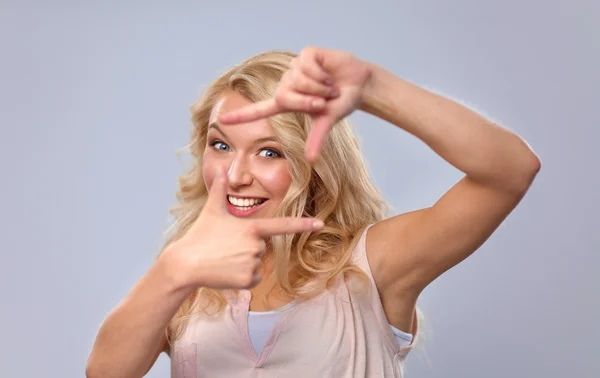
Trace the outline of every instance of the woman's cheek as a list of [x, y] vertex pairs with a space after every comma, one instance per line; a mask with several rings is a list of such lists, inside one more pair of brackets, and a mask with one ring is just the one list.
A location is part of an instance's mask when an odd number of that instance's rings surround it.
[[288, 189], [291, 182], [291, 179], [287, 164], [285, 161], [280, 161], [263, 170], [262, 171], [263, 182], [269, 186], [269, 191], [274, 195], [278, 197], [282, 197], [286, 194]]
[[213, 158], [212, 160], [209, 154], [205, 154], [203, 160], [203, 176], [204, 182], [208, 190], [209, 188], [209, 191], [215, 175], [216, 163]]

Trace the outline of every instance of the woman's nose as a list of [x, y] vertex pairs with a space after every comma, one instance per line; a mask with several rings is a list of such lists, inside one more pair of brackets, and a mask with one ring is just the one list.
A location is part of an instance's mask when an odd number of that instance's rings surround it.
[[248, 186], [248, 185], [252, 184], [252, 174], [248, 168], [248, 164], [240, 159], [235, 159], [231, 164], [228, 171], [228, 176], [229, 182], [232, 187]]

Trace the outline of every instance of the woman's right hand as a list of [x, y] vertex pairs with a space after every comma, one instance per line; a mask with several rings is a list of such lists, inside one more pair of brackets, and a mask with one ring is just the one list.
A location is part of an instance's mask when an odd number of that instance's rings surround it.
[[323, 222], [313, 218], [296, 218], [292, 217], [282, 218], [244, 219], [230, 215], [226, 207], [228, 182], [226, 171], [219, 169], [214, 179], [207, 201], [201, 213], [186, 234], [165, 251], [177, 260], [176, 269], [181, 271], [184, 286], [189, 288], [206, 287], [217, 289], [248, 289], [257, 285], [261, 278], [256, 272], [260, 265], [266, 246], [264, 240], [277, 235], [315, 231], [323, 228]]

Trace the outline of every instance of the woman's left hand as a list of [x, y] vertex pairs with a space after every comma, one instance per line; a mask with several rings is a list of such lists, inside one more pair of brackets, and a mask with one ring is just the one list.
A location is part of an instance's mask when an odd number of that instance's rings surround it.
[[309, 114], [313, 121], [313, 128], [307, 140], [305, 151], [307, 159], [312, 162], [316, 161], [322, 144], [335, 123], [347, 116], [360, 106], [363, 96], [364, 89], [371, 76], [371, 70], [367, 63], [358, 59], [351, 54], [343, 51], [309, 47], [304, 49], [292, 62], [291, 68], [284, 74], [278, 86], [274, 98], [256, 103], [219, 116], [219, 121], [224, 124], [233, 124], [247, 122], [270, 117], [280, 113], [295, 112], [304, 112]]

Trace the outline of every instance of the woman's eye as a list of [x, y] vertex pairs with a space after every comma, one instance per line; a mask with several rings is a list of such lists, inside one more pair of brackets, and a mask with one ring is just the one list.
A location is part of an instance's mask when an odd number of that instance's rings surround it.
[[269, 158], [276, 158], [281, 157], [281, 154], [275, 150], [271, 149], [264, 149], [260, 151], [259, 156], [261, 156]]
[[230, 150], [228, 145], [224, 143], [219, 141], [216, 141], [211, 143], [211, 146], [219, 150], [226, 151]]

